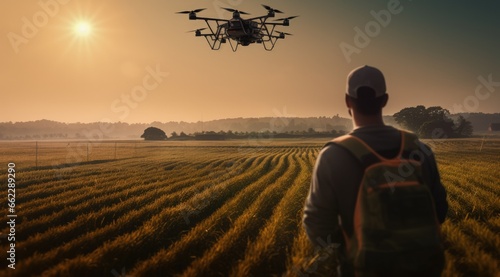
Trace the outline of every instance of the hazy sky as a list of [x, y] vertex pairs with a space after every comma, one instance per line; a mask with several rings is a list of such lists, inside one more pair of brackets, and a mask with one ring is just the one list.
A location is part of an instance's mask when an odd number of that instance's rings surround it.
[[[390, 100], [384, 114], [392, 114], [405, 107], [420, 105], [430, 106], [439, 105], [453, 112], [500, 112], [500, 1], [403, 1], [263, 0], [259, 1], [217, 0], [168, 1], [162, 0], [125, 1], [67, 0], [12, 1], [0, 0], [0, 90], [2, 94], [0, 121], [23, 121], [45, 119], [70, 122], [121, 121], [130, 123], [160, 121], [195, 121], [234, 117], [293, 116], [348, 116], [344, 103], [345, 77], [351, 69], [366, 64], [378, 67], [385, 73]], [[198, 15], [229, 18], [231, 14], [222, 10], [220, 6], [243, 10], [255, 16], [267, 13], [259, 4], [266, 4], [286, 12], [283, 16], [301, 15], [279, 30], [294, 34], [278, 42], [274, 51], [268, 52], [257, 44], [239, 48], [235, 54], [227, 44], [218, 51], [212, 51], [204, 39], [186, 31], [206, 27], [203, 21], [189, 21], [187, 16], [176, 11], [208, 8]], [[89, 24], [78, 26], [78, 22]]]

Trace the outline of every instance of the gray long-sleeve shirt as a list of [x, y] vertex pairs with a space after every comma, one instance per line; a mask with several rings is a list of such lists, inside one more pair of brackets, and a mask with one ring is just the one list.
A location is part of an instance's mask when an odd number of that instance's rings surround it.
[[[309, 193], [305, 203], [303, 219], [303, 224], [308, 237], [314, 244], [323, 246], [326, 242], [344, 245], [344, 241], [339, 224], [341, 222], [343, 231], [350, 237], [353, 232], [353, 219], [355, 204], [359, 187], [363, 174], [363, 170], [359, 162], [347, 149], [335, 144], [329, 144], [321, 150], [317, 158], [312, 177]], [[395, 157], [400, 149], [401, 139], [400, 131], [390, 126], [368, 126], [354, 129], [350, 134], [361, 139], [378, 153], [387, 158]], [[420, 142], [424, 159], [423, 162], [424, 178], [427, 178], [426, 182], [429, 186], [434, 199], [438, 220], [442, 223], [445, 218], [448, 207], [445, 190], [441, 183], [434, 155], [428, 146]]]

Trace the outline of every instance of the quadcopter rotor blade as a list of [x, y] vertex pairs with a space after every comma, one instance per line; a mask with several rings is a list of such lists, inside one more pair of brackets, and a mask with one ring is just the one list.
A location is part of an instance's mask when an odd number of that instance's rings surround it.
[[273, 21], [279, 21], [290, 20], [295, 18], [299, 16], [292, 16], [290, 17], [277, 19]]
[[266, 10], [271, 11], [277, 13], [283, 13], [282, 11], [275, 9], [274, 9], [269, 6], [262, 4], [262, 5]]
[[230, 12], [234, 12], [237, 11], [231, 8], [220, 7], [223, 9]]
[[294, 35], [289, 33], [284, 32], [276, 31], [277, 33], [287, 35]]
[[192, 31], [187, 31], [187, 33], [201, 31], [205, 30], [207, 28], [200, 28], [202, 29], [190, 30]]
[[204, 8], [200, 9], [198, 9], [190, 11], [182, 11], [176, 13], [178, 14], [184, 14], [197, 13], [202, 11], [206, 9]]
[[249, 15], [249, 13], [245, 13], [247, 12], [237, 10], [230, 8], [220, 7], [223, 9], [230, 12], [237, 12], [244, 15]]

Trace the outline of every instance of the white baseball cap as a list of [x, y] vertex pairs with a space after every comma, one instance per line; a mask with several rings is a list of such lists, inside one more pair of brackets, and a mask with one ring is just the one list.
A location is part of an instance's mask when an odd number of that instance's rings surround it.
[[386, 88], [385, 79], [383, 74], [380, 70], [376, 68], [371, 66], [365, 65], [352, 70], [349, 74], [347, 78], [347, 84], [346, 93], [350, 96], [354, 98], [358, 98], [357, 92], [360, 87], [369, 87], [375, 91], [375, 97], [383, 96], [386, 92]]

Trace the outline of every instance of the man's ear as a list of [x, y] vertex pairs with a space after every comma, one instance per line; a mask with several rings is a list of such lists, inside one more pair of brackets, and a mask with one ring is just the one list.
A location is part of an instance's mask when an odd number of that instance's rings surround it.
[[352, 108], [352, 105], [350, 97], [346, 94], [345, 97], [345, 101], [347, 108], [350, 108], [348, 109]]
[[386, 106], [388, 101], [389, 95], [387, 94], [385, 94], [381, 97], [384, 97], [382, 101], [382, 108]]

